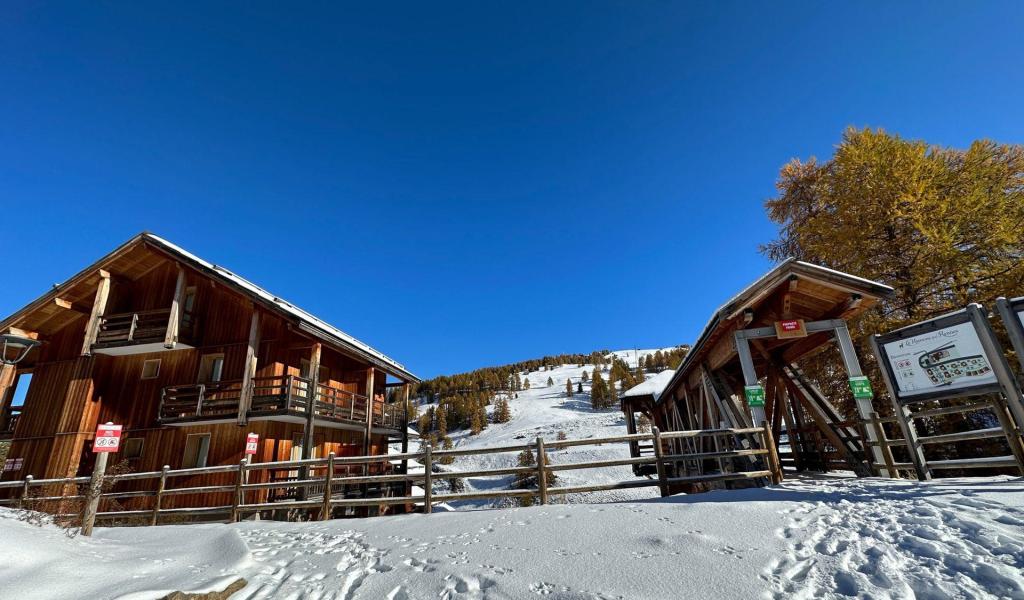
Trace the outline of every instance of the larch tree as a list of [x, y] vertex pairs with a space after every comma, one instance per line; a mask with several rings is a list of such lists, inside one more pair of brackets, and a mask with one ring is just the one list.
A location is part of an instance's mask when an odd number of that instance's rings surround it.
[[[847, 128], [832, 157], [825, 161], [796, 159], [782, 167], [776, 186], [779, 194], [765, 203], [768, 215], [779, 227], [779, 237], [762, 247], [762, 252], [777, 262], [791, 256], [894, 286], [895, 294], [881, 303], [880, 310], [870, 311], [850, 324], [851, 332], [870, 371], [873, 364], [865, 343], [868, 335], [886, 331], [961, 308], [973, 301], [991, 305], [996, 297], [1024, 290], [1024, 146], [977, 140], [965, 149], [946, 148], [876, 130]], [[841, 364], [834, 348], [811, 359], [809, 368], [831, 396], [846, 399], [845, 412], [853, 413], [844, 374], [827, 365]], [[875, 390], [884, 390], [876, 372], [871, 372]]]
[[567, 378], [566, 383], [566, 396], [568, 397], [572, 397], [574, 392], [573, 387], [571, 380], [571, 378]]

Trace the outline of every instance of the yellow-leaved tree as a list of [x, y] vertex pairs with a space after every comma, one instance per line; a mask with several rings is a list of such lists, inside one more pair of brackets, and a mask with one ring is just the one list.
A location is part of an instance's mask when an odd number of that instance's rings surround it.
[[[847, 128], [832, 157], [824, 162], [794, 160], [782, 167], [777, 185], [778, 195], [765, 202], [769, 217], [779, 225], [779, 237], [761, 248], [774, 261], [793, 256], [894, 286], [895, 296], [850, 326], [862, 357], [868, 357], [865, 337], [980, 302], [991, 308], [997, 296], [1024, 295], [1024, 146], [977, 140], [966, 149], [945, 148], [876, 130]], [[837, 365], [834, 353], [812, 361], [811, 369], [841, 398], [846, 376], [829, 372], [828, 364]], [[875, 372], [875, 390], [883, 390]]]

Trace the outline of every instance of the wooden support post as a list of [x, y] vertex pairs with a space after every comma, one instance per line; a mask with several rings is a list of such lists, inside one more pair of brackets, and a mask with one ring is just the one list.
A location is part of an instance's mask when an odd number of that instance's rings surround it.
[[363, 449], [363, 455], [368, 456], [370, 455], [371, 440], [373, 417], [375, 402], [374, 394], [375, 382], [375, 370], [371, 366], [367, 371], [366, 393], [367, 401], [366, 412], [365, 433]]
[[91, 349], [97, 338], [102, 322], [109, 294], [111, 282], [110, 273], [100, 269], [99, 274], [100, 278], [89, 318], [87, 322], [84, 334], [83, 344], [81, 350], [81, 355], [91, 355]]
[[317, 399], [319, 392], [319, 370], [321, 358], [322, 345], [318, 342], [313, 344], [309, 361], [309, 381], [307, 391], [307, 401], [306, 426], [303, 437], [302, 459], [311, 459], [314, 440], [314, 423]]
[[428, 514], [432, 512], [432, 468], [431, 445], [428, 441], [425, 446], [424, 467], [424, 512]]
[[239, 521], [240, 506], [244, 504], [244, 488], [246, 469], [248, 462], [247, 458], [243, 458], [240, 462], [237, 471], [237, 475], [233, 497], [230, 521], [233, 523]]
[[91, 536], [100, 502], [102, 494], [103, 481], [107, 465], [108, 459], [110, 453], [106, 452], [98, 452], [96, 458], [95, 467], [92, 474], [86, 495], [84, 512], [82, 520], [81, 534], [84, 536]]
[[662, 449], [660, 432], [657, 427], [652, 427], [654, 450], [656, 461], [656, 467], [659, 484], [660, 493], [663, 498], [669, 496], [668, 484], [666, 480], [665, 467], [663, 459], [663, 449]]
[[33, 475], [27, 475], [24, 479], [18, 505], [20, 509], [25, 509], [27, 506], [28, 497], [30, 492], [30, 487], [33, 480]]
[[767, 420], [762, 423], [763, 434], [762, 432], [764, 448], [768, 450], [767, 459], [769, 469], [772, 473], [772, 484], [780, 484], [783, 480], [783, 474], [775, 442], [772, 433], [772, 429]]
[[170, 349], [174, 348], [178, 340], [182, 308], [185, 283], [185, 271], [179, 264], [177, 279], [168, 318], [168, 322], [165, 334], [164, 347]]
[[881, 451], [886, 469], [890, 478], [899, 478], [899, 474], [894, 465], [894, 460], [878, 414], [875, 412], [870, 412], [870, 425], [874, 432], [880, 446]]
[[330, 519], [332, 498], [332, 489], [335, 466], [335, 452], [330, 452], [327, 458], [324, 493], [323, 502], [320, 516], [321, 520], [325, 520]]
[[[402, 454], [407, 454], [409, 446], [408, 425], [408, 411], [411, 385], [408, 383], [403, 384], [403, 412], [404, 416], [401, 424], [402, 430], [402, 443], [401, 450]], [[402, 474], [408, 474], [408, 459], [403, 459], [401, 463], [402, 467]]]
[[158, 524], [159, 514], [161, 507], [163, 494], [166, 488], [168, 473], [170, 469], [169, 465], [164, 465], [162, 469], [160, 478], [158, 479], [158, 483], [154, 501], [153, 509], [150, 521], [150, 526], [155, 526]]
[[541, 506], [547, 504], [548, 496], [546, 471], [546, 456], [543, 438], [538, 436], [536, 440], [537, 452], [538, 485], [540, 501]]
[[237, 420], [239, 426], [245, 426], [248, 421], [248, 414], [251, 408], [253, 395], [253, 379], [255, 375], [257, 366], [257, 360], [260, 332], [260, 315], [258, 309], [253, 305], [248, 338], [240, 392]]

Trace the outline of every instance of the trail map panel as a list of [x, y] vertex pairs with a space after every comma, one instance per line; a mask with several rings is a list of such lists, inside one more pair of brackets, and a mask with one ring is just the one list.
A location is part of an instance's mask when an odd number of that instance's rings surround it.
[[996, 384], [997, 380], [973, 324], [966, 322], [903, 338], [882, 344], [900, 396], [906, 398], [938, 391], [966, 389]]

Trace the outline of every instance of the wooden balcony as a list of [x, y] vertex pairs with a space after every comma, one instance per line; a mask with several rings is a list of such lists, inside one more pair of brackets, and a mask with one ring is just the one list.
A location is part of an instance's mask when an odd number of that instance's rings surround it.
[[[229, 422], [237, 420], [242, 387], [242, 380], [171, 386], [163, 389], [158, 419], [161, 424], [193, 424], [197, 422]], [[289, 376], [255, 377], [252, 382], [252, 404], [247, 416], [251, 420], [267, 419], [294, 422], [305, 422], [308, 412], [311, 381], [305, 377]], [[365, 396], [334, 387], [318, 384], [313, 411], [318, 425], [334, 426], [361, 431], [366, 423], [368, 402]], [[404, 407], [377, 402], [375, 407], [372, 422], [374, 427], [399, 431], [406, 425]]]
[[0, 440], [9, 439], [13, 437], [17, 424], [22, 412], [22, 408], [20, 407], [11, 407], [6, 415], [0, 415], [1, 419], [0, 420]]
[[[92, 349], [94, 353], [113, 355], [125, 355], [168, 350], [164, 345], [171, 314], [171, 308], [145, 311], [122, 313], [107, 315], [102, 320]], [[174, 348], [189, 348], [188, 344], [179, 341]]]

